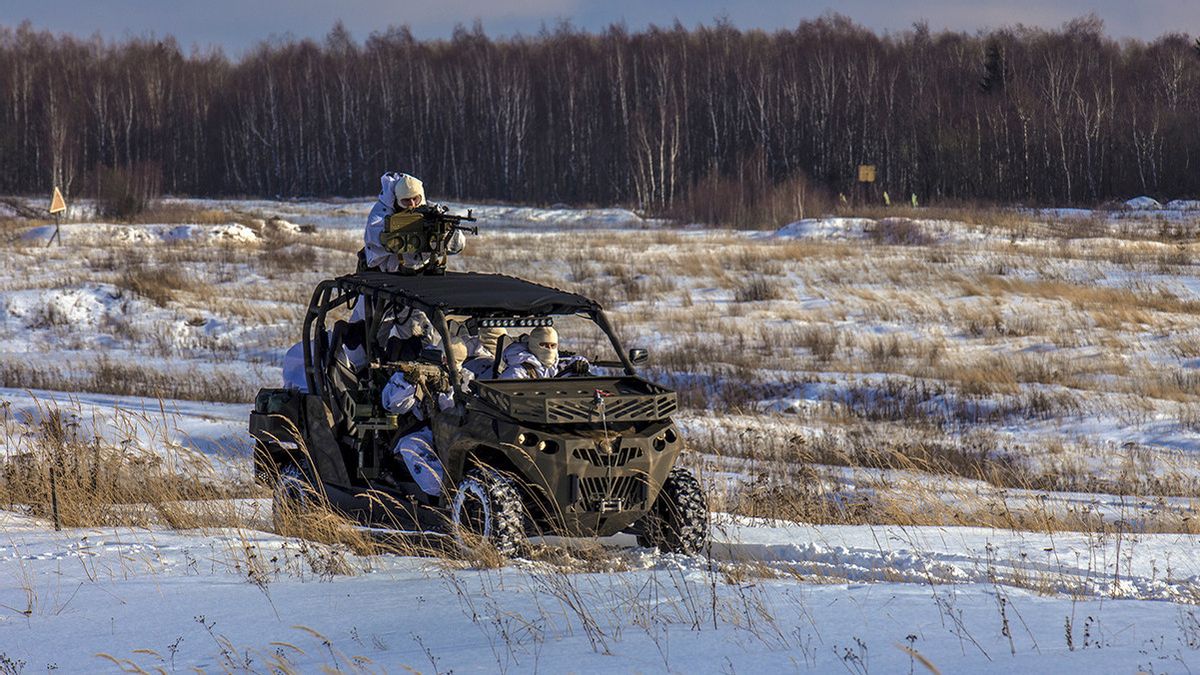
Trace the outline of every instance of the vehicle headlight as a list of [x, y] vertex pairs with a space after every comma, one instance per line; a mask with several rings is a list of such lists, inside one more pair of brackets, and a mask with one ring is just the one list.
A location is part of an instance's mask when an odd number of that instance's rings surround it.
[[679, 439], [678, 433], [674, 427], [669, 427], [652, 440], [652, 447], [657, 451], [663, 451], [667, 446], [674, 445]]

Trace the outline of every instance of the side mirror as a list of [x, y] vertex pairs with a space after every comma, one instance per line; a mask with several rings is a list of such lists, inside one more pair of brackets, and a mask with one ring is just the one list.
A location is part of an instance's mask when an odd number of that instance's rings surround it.
[[630, 361], [635, 365], [639, 365], [647, 362], [649, 358], [649, 353], [647, 349], [641, 348], [634, 348], [629, 350], [628, 356]]

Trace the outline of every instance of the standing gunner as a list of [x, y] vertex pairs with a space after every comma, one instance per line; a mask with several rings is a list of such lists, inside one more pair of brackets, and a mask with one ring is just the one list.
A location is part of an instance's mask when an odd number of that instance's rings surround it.
[[[367, 269], [389, 272], [416, 272], [425, 268], [431, 256], [427, 253], [398, 253], [389, 249], [382, 239], [386, 229], [388, 217], [398, 213], [412, 212], [417, 217], [415, 210], [426, 205], [423, 183], [415, 177], [404, 173], [388, 172], [381, 176], [381, 192], [368, 217], [364, 237], [364, 246], [365, 265]], [[446, 243], [446, 253], [459, 254], [465, 246], [465, 237], [462, 231], [453, 230]]]

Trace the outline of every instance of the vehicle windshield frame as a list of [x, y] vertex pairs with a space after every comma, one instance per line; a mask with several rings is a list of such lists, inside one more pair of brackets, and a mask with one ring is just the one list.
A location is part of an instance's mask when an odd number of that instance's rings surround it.
[[[329, 312], [356, 302], [364, 302], [363, 313], [367, 327], [366, 336], [375, 336], [387, 311], [396, 312], [411, 308], [424, 312], [438, 333], [443, 345], [448, 345], [451, 337], [447, 316], [464, 315], [474, 318], [517, 319], [532, 317], [578, 316], [592, 321], [607, 337], [627, 375], [635, 376], [637, 372], [604, 311], [598, 303], [577, 294], [572, 294], [511, 277], [491, 276], [520, 282], [527, 290], [543, 289], [555, 299], [564, 297], [565, 301], [544, 303], [539, 307], [553, 309], [569, 305], [574, 311], [521, 311], [508, 307], [476, 306], [467, 311], [429, 302], [416, 293], [365, 283], [364, 275], [349, 275], [321, 282], [315, 289], [304, 324], [303, 345], [306, 378], [309, 391], [324, 398], [329, 388], [327, 365], [329, 346], [326, 320]], [[460, 369], [446, 364], [454, 390], [460, 390], [462, 381]], [[369, 362], [373, 362], [378, 348], [374, 339], [364, 339], [363, 345]], [[472, 275], [461, 274], [464, 279]]]

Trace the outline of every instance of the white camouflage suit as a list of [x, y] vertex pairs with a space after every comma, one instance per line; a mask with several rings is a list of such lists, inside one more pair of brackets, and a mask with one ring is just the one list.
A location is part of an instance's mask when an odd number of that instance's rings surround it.
[[[555, 378], [565, 371], [571, 370], [576, 363], [587, 364], [587, 359], [579, 354], [564, 358], [559, 358], [557, 343], [557, 332], [552, 328], [537, 328], [523, 341], [517, 342], [505, 349], [503, 356], [506, 366], [499, 379]], [[544, 337], [553, 340], [554, 347], [550, 349], [540, 347], [537, 343]]]
[[[387, 272], [398, 272], [402, 267], [408, 270], [419, 270], [426, 264], [428, 256], [424, 254], [403, 254], [399, 256], [386, 248], [382, 242], [382, 235], [385, 230], [387, 218], [397, 212], [397, 188], [403, 193], [421, 196], [421, 204], [425, 204], [423, 186], [419, 180], [409, 175], [395, 172], [386, 172], [381, 177], [381, 191], [377, 200], [369, 214], [364, 235], [364, 254], [367, 267]], [[461, 253], [465, 245], [465, 237], [462, 231], [455, 230], [451, 236], [446, 249], [451, 254]]]
[[[441, 495], [445, 480], [445, 472], [434, 448], [432, 429], [427, 425], [400, 438], [393, 448], [393, 454], [404, 462], [414, 480], [423, 491], [434, 496]], [[403, 414], [411, 412], [418, 420], [425, 421], [425, 412], [418, 403], [416, 386], [408, 381], [403, 372], [396, 372], [390, 378], [381, 395], [383, 407], [392, 413]], [[437, 409], [443, 411], [453, 408], [455, 404], [454, 391], [437, 393]], [[465, 390], [473, 375], [467, 369], [460, 369], [460, 387]], [[458, 354], [457, 360], [461, 364], [462, 356]]]

